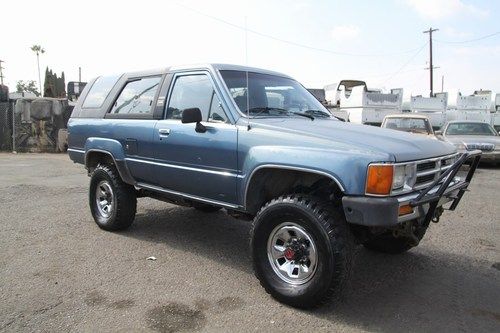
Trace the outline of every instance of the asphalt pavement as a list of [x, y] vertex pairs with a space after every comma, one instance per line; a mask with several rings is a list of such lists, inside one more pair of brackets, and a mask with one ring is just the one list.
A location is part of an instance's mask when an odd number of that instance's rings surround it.
[[[359, 247], [351, 284], [339, 301], [315, 310], [299, 310], [280, 304], [265, 293], [252, 273], [248, 239], [250, 223], [234, 219], [221, 212], [204, 213], [147, 198], [139, 198], [137, 217], [130, 230], [112, 233], [100, 230], [93, 221], [88, 206], [88, 178], [83, 166], [74, 164], [64, 154], [2, 154], [0, 160], [0, 331], [154, 332], [201, 331], [217, 332], [278, 331], [309, 332], [407, 332], [500, 332], [500, 168], [481, 167], [457, 210], [445, 213], [438, 224], [432, 224], [421, 244], [405, 254], [393, 256], [373, 253]], [[153, 255], [157, 260], [146, 260]]]

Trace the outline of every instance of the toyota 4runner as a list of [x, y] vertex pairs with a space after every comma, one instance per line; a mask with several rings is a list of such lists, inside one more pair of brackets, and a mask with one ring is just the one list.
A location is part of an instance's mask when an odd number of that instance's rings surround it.
[[[223, 208], [234, 217], [253, 220], [250, 243], [255, 274], [267, 292], [280, 301], [298, 307], [309, 307], [324, 303], [339, 294], [348, 278], [355, 244], [362, 244], [370, 250], [388, 253], [402, 253], [417, 245], [431, 222], [439, 220], [445, 206], [454, 211], [468, 186], [480, 158], [480, 151], [470, 151], [458, 156], [455, 147], [447, 143], [396, 131], [338, 121], [300, 84], [288, 76], [270, 71], [239, 66], [215, 64], [185, 67], [172, 67], [158, 70], [97, 77], [86, 86], [69, 120], [69, 156], [75, 162], [84, 164], [90, 176], [89, 204], [94, 220], [101, 229], [114, 231], [128, 228], [135, 218], [137, 197], [151, 197], [211, 213]], [[466, 160], [471, 165], [467, 174], [458, 173]]]

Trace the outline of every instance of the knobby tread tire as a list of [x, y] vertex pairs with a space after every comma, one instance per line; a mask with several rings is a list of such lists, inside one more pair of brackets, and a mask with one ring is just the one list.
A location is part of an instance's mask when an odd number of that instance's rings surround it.
[[[344, 214], [341, 207], [336, 207], [330, 202], [305, 194], [289, 194], [273, 199], [264, 205], [259, 211], [254, 218], [250, 232], [250, 243], [253, 260], [253, 266], [254, 272], [260, 283], [267, 293], [278, 300], [289, 305], [300, 308], [312, 308], [320, 306], [339, 298], [347, 285], [350, 277], [353, 264], [354, 252], [354, 238], [345, 219]], [[313, 294], [308, 295], [295, 299], [291, 297], [284, 296], [278, 292], [262, 273], [262, 268], [256, 258], [254, 243], [256, 230], [261, 222], [261, 216], [270, 209], [280, 205], [286, 205], [307, 212], [316, 219], [324, 233], [331, 249], [333, 264], [333, 270], [330, 281], [326, 281], [327, 287], [317, 291]]]
[[[136, 214], [137, 200], [135, 189], [130, 185], [123, 182], [115, 166], [113, 165], [99, 164], [93, 171], [91, 175], [91, 180], [89, 194], [89, 202], [94, 219], [98, 226], [103, 229], [109, 231], [115, 231], [127, 229], [133, 222]], [[104, 219], [96, 213], [95, 200], [95, 189], [100, 180], [107, 180], [110, 182], [113, 189], [115, 203], [113, 215], [108, 219]]]

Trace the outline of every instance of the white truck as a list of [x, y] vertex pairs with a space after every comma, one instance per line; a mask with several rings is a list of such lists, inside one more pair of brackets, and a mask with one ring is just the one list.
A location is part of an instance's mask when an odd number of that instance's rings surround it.
[[450, 105], [447, 114], [447, 121], [458, 120], [481, 121], [479, 122], [491, 123], [492, 117], [490, 109], [491, 107], [491, 99], [492, 93], [488, 90], [480, 90], [475, 92], [471, 95], [465, 96], [458, 92], [458, 94], [455, 105]]
[[380, 126], [385, 116], [390, 114], [401, 113], [403, 93], [403, 88], [391, 89], [390, 93], [384, 93], [378, 89], [373, 89], [369, 90], [365, 82], [357, 80], [343, 80], [338, 84], [329, 85], [325, 87], [326, 102], [335, 107], [333, 111], [334, 114], [343, 118], [347, 121], [355, 123]]
[[446, 122], [446, 114], [448, 102], [448, 95], [447, 91], [442, 93], [437, 93], [432, 97], [415, 96], [411, 96], [410, 107], [411, 112], [415, 113], [419, 113], [427, 117], [432, 125], [433, 129], [438, 129], [442, 127]]
[[496, 129], [494, 130], [500, 131], [500, 93], [497, 93], [493, 102], [492, 101], [491, 110], [491, 125]]

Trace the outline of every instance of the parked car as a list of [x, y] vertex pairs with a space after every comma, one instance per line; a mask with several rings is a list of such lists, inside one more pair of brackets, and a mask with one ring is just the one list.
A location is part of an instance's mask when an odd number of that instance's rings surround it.
[[444, 141], [451, 143], [456, 147], [459, 152], [463, 153], [474, 150], [481, 150], [482, 154], [481, 161], [497, 164], [500, 164], [500, 137], [498, 132], [489, 124], [479, 121], [450, 121], [444, 126], [443, 130], [437, 133], [443, 137]]
[[437, 137], [435, 136], [433, 128], [427, 116], [412, 114], [397, 114], [395, 115], [391, 115], [385, 116], [381, 126], [382, 128], [386, 128], [425, 136], [432, 139], [437, 139]]
[[[152, 197], [211, 213], [223, 208], [234, 217], [253, 220], [250, 243], [255, 273], [266, 291], [281, 302], [299, 307], [309, 307], [324, 303], [341, 292], [348, 280], [356, 241], [374, 251], [393, 253], [405, 252], [419, 243], [431, 220], [437, 221], [443, 212], [442, 205], [449, 202], [454, 210], [471, 180], [475, 168], [471, 168], [466, 179], [457, 177], [457, 172], [467, 158], [477, 164], [480, 152], [468, 152], [459, 158], [453, 145], [405, 133], [338, 121], [300, 84], [289, 76], [271, 71], [240, 66], [215, 64], [210, 65], [171, 67], [162, 70], [138, 72], [94, 79], [85, 87], [69, 122], [68, 152], [72, 161], [86, 165], [90, 177], [89, 202], [92, 215], [99, 228], [112, 231], [128, 228], [134, 220], [138, 197]], [[246, 245], [234, 249], [246, 257]]]

